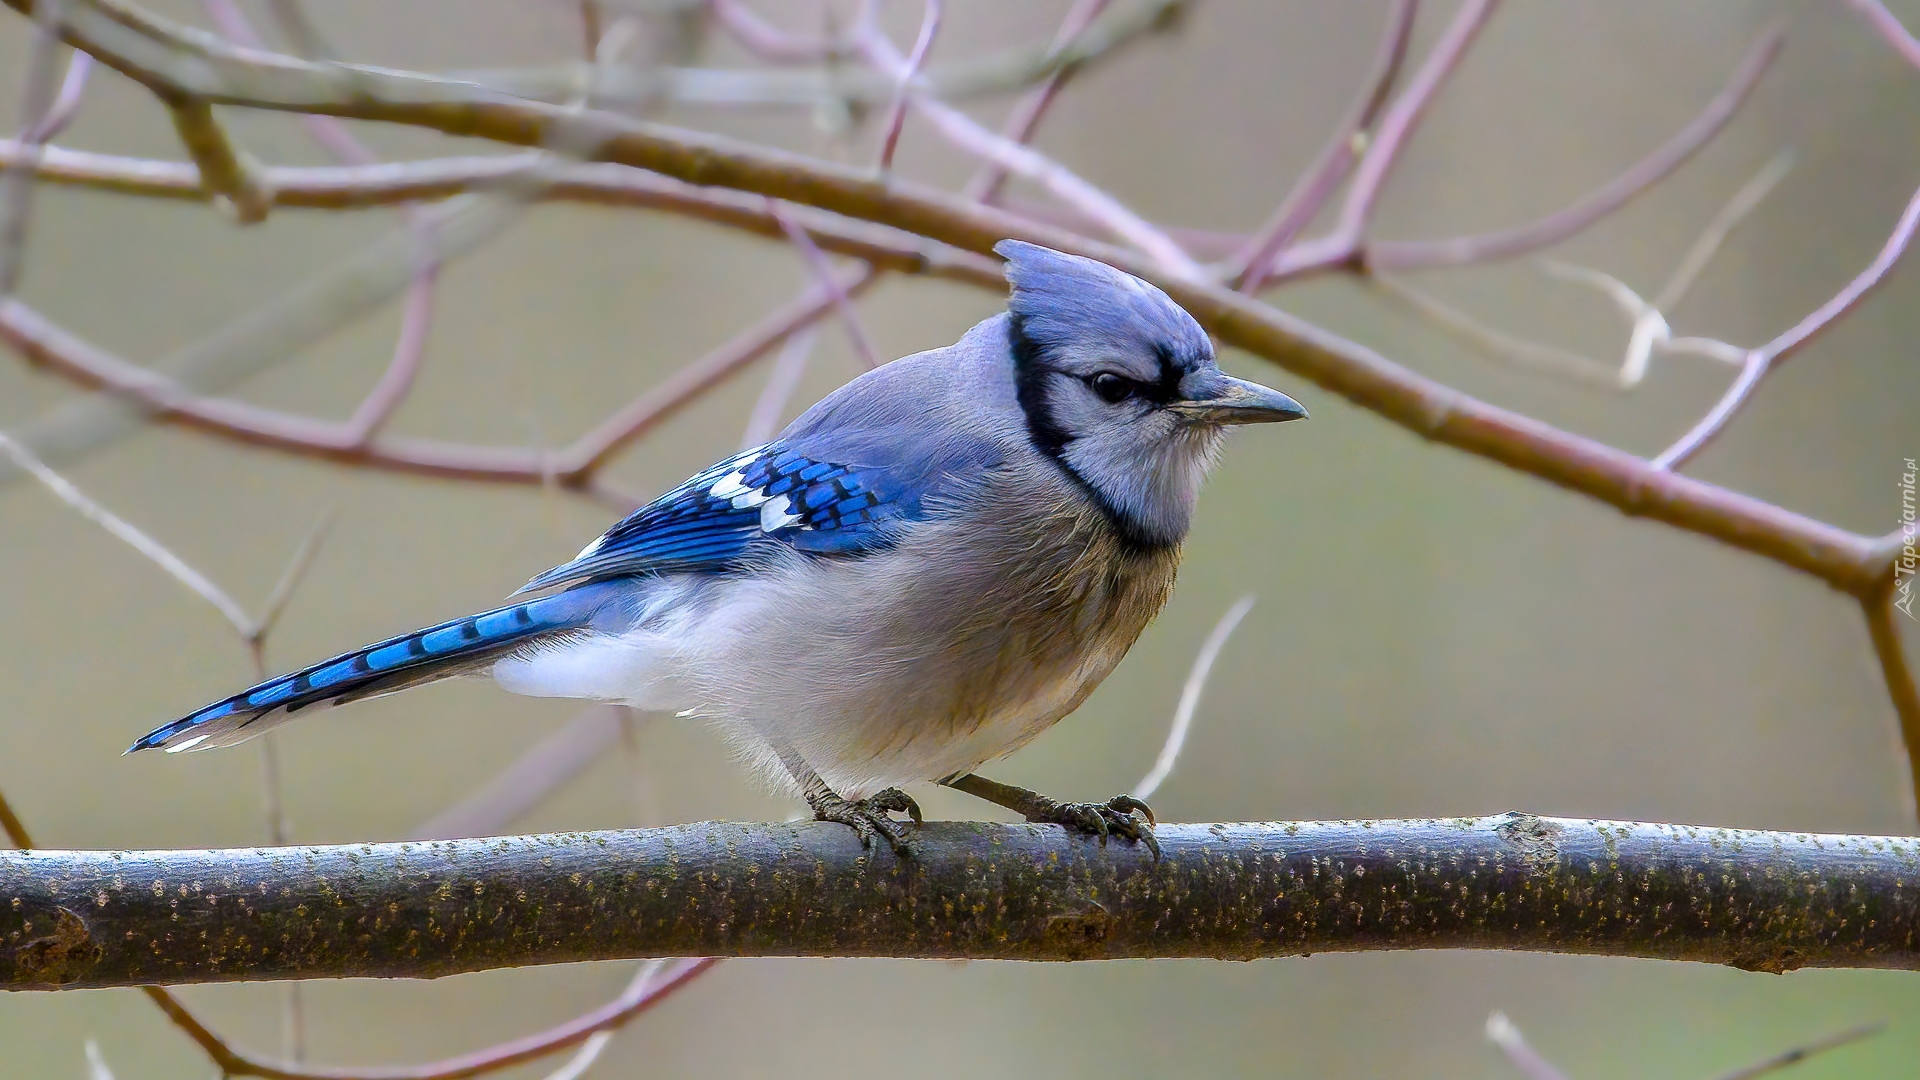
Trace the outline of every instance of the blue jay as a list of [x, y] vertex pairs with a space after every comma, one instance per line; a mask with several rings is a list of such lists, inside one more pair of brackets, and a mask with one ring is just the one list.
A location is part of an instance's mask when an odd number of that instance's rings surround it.
[[977, 324], [957, 344], [900, 359], [851, 381], [812, 407], [773, 440], [722, 461], [619, 522], [568, 562], [535, 577], [519, 591], [537, 596], [367, 646], [241, 692], [150, 732], [130, 748], [176, 751], [231, 745], [302, 713], [483, 670], [513, 693], [601, 700], [705, 718], [774, 786], [798, 791], [819, 819], [848, 824], [868, 846], [876, 835], [904, 851], [908, 827], [892, 814], [921, 815], [900, 784], [929, 780], [982, 797], [1037, 821], [1154, 844], [1146, 805], [1124, 794], [1104, 803], [1066, 803], [974, 775], [976, 767], [1020, 747], [1076, 708], [1119, 662], [1168, 597], [1199, 487], [1229, 426], [1303, 418], [1306, 410], [1283, 393], [1221, 373], [1206, 333], [1159, 288], [1098, 262], [1011, 240], [996, 245], [1012, 288], [1007, 311]]

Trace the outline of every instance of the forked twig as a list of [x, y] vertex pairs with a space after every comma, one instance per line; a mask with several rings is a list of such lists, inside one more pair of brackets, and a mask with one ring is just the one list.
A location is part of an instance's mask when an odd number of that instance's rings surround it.
[[1198, 651], [1182, 690], [1168, 734], [1161, 750], [1149, 772], [1133, 787], [1132, 794], [1143, 801], [1150, 798], [1171, 773], [1182, 750], [1198, 705], [1214, 663], [1235, 630], [1254, 605], [1255, 597], [1250, 593], [1232, 604], [1218, 621]]

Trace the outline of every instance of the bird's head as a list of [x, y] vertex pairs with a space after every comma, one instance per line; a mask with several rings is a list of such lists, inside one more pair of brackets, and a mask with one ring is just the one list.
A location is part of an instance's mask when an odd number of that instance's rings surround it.
[[1218, 368], [1210, 339], [1192, 317], [1155, 286], [1099, 262], [1008, 239], [996, 245], [1012, 287], [1008, 308], [1018, 399], [1035, 445], [1062, 465], [1102, 507], [1131, 542], [1150, 549], [1179, 543], [1188, 529], [1196, 494], [1228, 426], [1302, 419], [1307, 411], [1284, 393], [1227, 375]]

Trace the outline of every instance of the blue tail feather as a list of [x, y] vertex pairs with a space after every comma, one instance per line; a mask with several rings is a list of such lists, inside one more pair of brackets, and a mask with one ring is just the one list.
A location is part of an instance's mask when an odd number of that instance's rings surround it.
[[537, 640], [588, 627], [613, 595], [605, 581], [521, 602], [385, 640], [259, 684], [158, 728], [134, 742], [127, 753], [156, 748], [174, 752], [230, 745], [258, 734], [302, 710], [342, 703], [464, 673]]

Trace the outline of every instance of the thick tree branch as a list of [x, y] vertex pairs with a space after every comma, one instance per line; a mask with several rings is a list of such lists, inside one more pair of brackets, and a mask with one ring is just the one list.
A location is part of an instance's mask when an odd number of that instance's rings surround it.
[[333, 847], [161, 852], [0, 851], [0, 987], [42, 988], [332, 977], [429, 977], [498, 967], [646, 956], [820, 955], [1067, 960], [1137, 957], [1261, 958], [1331, 951], [1449, 948], [1512, 949], [1695, 960], [1774, 972], [1806, 966], [1920, 969], [1920, 840], [1538, 818], [1518, 813], [1473, 819], [1162, 826], [1160, 862], [1137, 846], [1070, 836], [1055, 826], [936, 823], [918, 832], [913, 861], [861, 848], [847, 829], [827, 824], [774, 825], [705, 823], [654, 830]]

